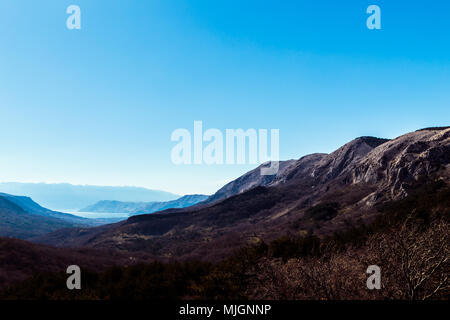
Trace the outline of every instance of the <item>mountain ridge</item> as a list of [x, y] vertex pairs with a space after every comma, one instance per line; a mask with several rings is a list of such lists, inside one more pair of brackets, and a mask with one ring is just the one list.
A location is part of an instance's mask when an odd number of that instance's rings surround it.
[[106, 199], [112, 199], [120, 201], [147, 201], [169, 201], [179, 198], [179, 196], [171, 193], [159, 190], [155, 190], [139, 187], [98, 186], [86, 185], [74, 185], [66, 183], [53, 184], [41, 183], [0, 182], [0, 191], [9, 194], [22, 195], [29, 196], [46, 208], [62, 211], [75, 211], [99, 201]]
[[136, 216], [117, 224], [89, 230], [83, 237], [79, 237], [76, 230], [52, 233], [38, 240], [49, 244], [65, 246], [87, 246], [95, 248], [112, 248], [135, 251], [149, 251], [156, 256], [178, 258], [218, 259], [251, 239], [271, 240], [283, 235], [308, 234], [324, 236], [373, 220], [378, 214], [377, 205], [404, 198], [412, 187], [423, 179], [430, 181], [439, 180], [448, 185], [450, 181], [450, 129], [411, 132], [391, 140], [372, 138], [356, 138], [330, 154], [312, 154], [287, 163], [278, 174], [269, 181], [258, 178], [262, 185], [255, 185], [251, 178], [257, 169], [237, 179], [237, 186], [231, 189], [238, 192], [225, 198], [183, 209], [170, 209], [160, 213]]
[[103, 200], [78, 211], [81, 212], [111, 213], [126, 213], [131, 215], [140, 214], [151, 213], [173, 208], [183, 208], [194, 205], [207, 199], [209, 196], [197, 194], [186, 195], [172, 201], [160, 202], [124, 202], [112, 200]]
[[[12, 237], [22, 239], [29, 239], [50, 232], [65, 228], [70, 228], [83, 226], [82, 222], [78, 223], [68, 221], [48, 215], [34, 214], [26, 211], [16, 203], [10, 200], [12, 198], [0, 195], [0, 236], [7, 237]], [[85, 221], [81, 219], [77, 221]]]

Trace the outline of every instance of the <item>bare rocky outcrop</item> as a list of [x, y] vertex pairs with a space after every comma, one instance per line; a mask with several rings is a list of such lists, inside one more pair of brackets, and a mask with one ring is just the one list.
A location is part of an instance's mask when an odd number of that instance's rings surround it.
[[295, 160], [290, 160], [286, 161], [280, 161], [279, 165], [279, 169], [276, 175], [261, 175], [261, 168], [268, 164], [264, 164], [255, 169], [248, 172], [237, 179], [227, 184], [216, 192], [216, 193], [207, 199], [206, 203], [212, 203], [246, 191], [252, 188], [259, 186], [268, 186], [273, 184], [279, 178], [283, 177], [291, 168], [296, 162]]
[[268, 165], [264, 164], [229, 183], [219, 190], [207, 200], [211, 202], [219, 200], [241, 193], [258, 186], [275, 186], [288, 183], [298, 180], [303, 180], [312, 178], [323, 183], [328, 181], [339, 175], [343, 170], [356, 161], [362, 158], [376, 147], [389, 140], [370, 137], [361, 137], [352, 141], [330, 154], [318, 153], [307, 155], [297, 160], [280, 161], [280, 165], [279, 170], [276, 175], [264, 176], [260, 173], [261, 167]]
[[343, 171], [342, 175], [343, 179], [353, 184], [363, 183], [377, 185], [377, 192], [381, 193], [385, 192], [390, 199], [396, 199], [401, 198], [407, 195], [406, 187], [422, 178], [425, 178], [441, 171], [441, 175], [445, 178], [449, 171], [450, 157], [450, 128], [440, 130], [424, 130], [412, 132], [385, 143], [375, 148], [369, 152], [361, 159], [355, 162]]

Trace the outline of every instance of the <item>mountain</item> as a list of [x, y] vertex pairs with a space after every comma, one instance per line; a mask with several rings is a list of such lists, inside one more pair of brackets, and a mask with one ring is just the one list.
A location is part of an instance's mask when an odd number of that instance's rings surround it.
[[100, 222], [90, 219], [79, 217], [74, 215], [50, 210], [41, 206], [37, 203], [33, 201], [30, 197], [9, 195], [10, 194], [0, 193], [0, 197], [2, 197], [10, 201], [15, 204], [28, 213], [35, 215], [46, 217], [50, 217], [63, 220], [70, 223], [82, 225], [97, 225], [101, 224]]
[[106, 200], [100, 201], [90, 206], [81, 209], [80, 212], [112, 213], [127, 213], [133, 215], [151, 213], [171, 208], [183, 208], [191, 206], [208, 199], [208, 196], [204, 195], [186, 195], [175, 200], [164, 202], [126, 202]]
[[6, 236], [27, 239], [63, 228], [78, 227], [87, 227], [98, 226], [119, 221], [121, 221], [113, 218], [99, 219], [89, 219], [65, 213], [50, 210], [41, 206], [28, 197], [11, 195], [10, 194], [0, 193], [0, 198], [3, 204], [0, 210], [0, 236]]
[[126, 213], [128, 214], [134, 212], [147, 205], [153, 203], [159, 203], [157, 202], [126, 202], [111, 200], [102, 200], [79, 210], [79, 212], [84, 212], [107, 213]]
[[208, 199], [209, 196], [205, 195], [197, 194], [192, 195], [186, 195], [178, 199], [172, 201], [164, 202], [160, 202], [150, 203], [132, 212], [132, 215], [135, 215], [153, 213], [158, 211], [162, 211], [167, 209], [186, 208], [197, 204]]
[[[286, 172], [290, 170], [291, 168], [296, 162], [295, 160], [290, 160], [286, 161], [279, 161], [279, 170], [276, 175], [261, 175], [261, 168], [268, 165], [264, 164], [255, 169], [250, 171], [237, 179], [227, 184], [206, 200], [207, 203], [210, 203], [227, 198], [233, 195], [239, 194], [252, 188], [258, 186], [266, 186], [270, 185]], [[321, 155], [313, 155], [311, 157], [318, 157]]]
[[303, 157], [296, 161], [285, 162], [279, 173], [272, 178], [258, 177], [257, 170], [247, 174], [228, 185], [207, 203], [183, 209], [168, 209], [162, 214], [138, 215], [116, 224], [81, 231], [76, 229], [55, 232], [39, 238], [39, 242], [61, 246], [104, 248], [113, 248], [128, 251], [145, 251], [160, 257], [186, 259], [191, 258], [216, 260], [224, 257], [240, 246], [256, 241], [269, 241], [284, 236], [315, 235], [321, 237], [333, 234], [374, 220], [381, 213], [383, 205], [404, 199], [421, 185], [437, 183], [448, 187], [450, 183], [450, 128], [430, 128], [406, 134], [392, 140], [361, 136], [329, 154], [316, 154]]
[[69, 228], [87, 225], [87, 224], [80, 223], [85, 220], [80, 218], [76, 224], [75, 221], [70, 222], [50, 215], [34, 214], [26, 211], [17, 204], [21, 201], [13, 198], [15, 197], [0, 195], [0, 236], [27, 239], [51, 232], [63, 228]]
[[264, 176], [260, 174], [261, 168], [269, 164], [264, 164], [229, 183], [219, 190], [206, 201], [208, 202], [214, 202], [243, 192], [257, 186], [273, 186], [290, 181], [296, 177], [302, 177], [316, 175], [323, 168], [330, 171], [327, 176], [331, 176], [349, 163], [360, 158], [374, 148], [389, 140], [370, 137], [360, 137], [349, 143], [330, 155], [319, 153], [308, 155], [298, 160], [280, 161], [279, 170], [276, 175]]
[[177, 199], [179, 196], [167, 192], [137, 187], [122, 187], [100, 186], [61, 184], [29, 183], [0, 183], [0, 192], [11, 194], [26, 195], [32, 198], [43, 206], [54, 210], [67, 211], [76, 211], [101, 200], [112, 199], [119, 201], [141, 202], [160, 201], [168, 201]]

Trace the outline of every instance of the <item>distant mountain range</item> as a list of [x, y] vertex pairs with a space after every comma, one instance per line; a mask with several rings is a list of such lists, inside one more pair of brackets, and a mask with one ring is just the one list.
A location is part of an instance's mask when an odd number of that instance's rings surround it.
[[0, 237], [12, 237], [22, 239], [27, 239], [60, 229], [78, 227], [89, 227], [98, 226], [119, 221], [124, 219], [114, 218], [90, 219], [70, 214], [54, 211], [41, 206], [29, 197], [12, 195], [3, 193], [0, 193]]
[[208, 199], [209, 196], [205, 195], [196, 195], [186, 195], [175, 200], [163, 202], [124, 202], [112, 200], [103, 200], [79, 210], [81, 212], [111, 213], [126, 213], [130, 215], [146, 214], [164, 210], [174, 208], [183, 208], [191, 206]]
[[63, 228], [84, 227], [89, 226], [100, 225], [93, 220], [86, 219], [68, 214], [52, 211], [42, 207], [27, 197], [17, 196], [13, 196], [8, 194], [0, 193], [0, 236], [27, 239], [37, 236]]
[[53, 210], [66, 211], [75, 211], [102, 200], [109, 199], [113, 199], [118, 201], [139, 202], [169, 201], [179, 198], [179, 196], [168, 192], [137, 187], [122, 187], [100, 186], [61, 184], [31, 183], [22, 183], [6, 182], [0, 184], [0, 191], [9, 194], [29, 196], [42, 205]]
[[361, 136], [329, 154], [312, 154], [295, 161], [281, 162], [279, 174], [269, 177], [261, 177], [258, 168], [233, 181], [202, 203], [183, 209], [168, 209], [162, 214], [141, 215], [131, 217], [125, 221], [99, 228], [92, 228], [81, 233], [76, 229], [55, 232], [41, 237], [38, 242], [59, 246], [117, 249], [128, 251], [144, 251], [160, 257], [173, 257], [191, 259], [217, 259], [225, 257], [237, 248], [253, 240], [271, 241], [282, 236], [309, 235], [325, 236], [371, 221], [380, 214], [380, 205], [404, 199], [420, 185], [426, 183], [437, 183], [450, 187], [450, 128], [429, 128], [406, 134], [392, 140]]

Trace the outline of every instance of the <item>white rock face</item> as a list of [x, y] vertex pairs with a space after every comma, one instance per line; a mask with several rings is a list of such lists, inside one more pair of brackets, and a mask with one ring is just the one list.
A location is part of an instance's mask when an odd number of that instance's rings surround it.
[[392, 198], [398, 198], [406, 195], [405, 186], [423, 177], [440, 172], [444, 177], [448, 177], [450, 158], [450, 128], [442, 130], [427, 130], [412, 132], [380, 145], [372, 150], [363, 157], [344, 170], [341, 175], [347, 178], [354, 184], [358, 183], [379, 184], [378, 191], [388, 191]]

